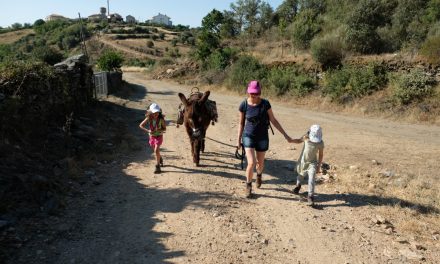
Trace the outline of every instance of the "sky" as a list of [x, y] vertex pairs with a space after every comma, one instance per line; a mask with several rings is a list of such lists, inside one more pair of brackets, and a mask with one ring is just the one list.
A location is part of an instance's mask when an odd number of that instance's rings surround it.
[[[171, 20], [174, 25], [181, 24], [186, 26], [195, 27], [201, 26], [201, 22], [204, 16], [214, 9], [221, 11], [226, 10], [230, 10], [230, 4], [237, 2], [233, 0], [110, 0], [110, 13], [119, 13], [124, 19], [128, 15], [132, 15], [139, 21], [143, 22], [151, 18], [159, 13], [167, 15]], [[58, 14], [70, 18], [78, 18], [78, 12], [83, 17], [99, 13], [100, 7], [107, 7], [107, 0], [0, 0], [0, 27], [7, 27], [17, 22], [22, 24], [27, 23], [33, 24], [38, 19], [44, 19], [51, 14]], [[284, 0], [264, 0], [275, 10]]]

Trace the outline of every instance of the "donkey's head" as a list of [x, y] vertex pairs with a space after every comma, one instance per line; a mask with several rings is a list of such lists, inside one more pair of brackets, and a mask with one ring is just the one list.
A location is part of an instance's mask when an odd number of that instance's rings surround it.
[[210, 117], [207, 109], [205, 104], [210, 94], [210, 91], [206, 91], [202, 96], [195, 94], [191, 96], [187, 99], [182, 93], [177, 94], [185, 107], [184, 122], [189, 134], [191, 129], [191, 134], [190, 136], [196, 139], [204, 138], [206, 129], [209, 125], [210, 121]]

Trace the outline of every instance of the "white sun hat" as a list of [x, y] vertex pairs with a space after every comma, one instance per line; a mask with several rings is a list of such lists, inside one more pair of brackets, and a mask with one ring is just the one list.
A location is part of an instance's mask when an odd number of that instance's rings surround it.
[[160, 112], [161, 111], [159, 105], [155, 103], [152, 103], [149, 108], [149, 111], [152, 113]]
[[321, 125], [315, 124], [311, 126], [309, 132], [309, 138], [311, 142], [318, 143], [322, 141], [322, 130], [320, 126]]

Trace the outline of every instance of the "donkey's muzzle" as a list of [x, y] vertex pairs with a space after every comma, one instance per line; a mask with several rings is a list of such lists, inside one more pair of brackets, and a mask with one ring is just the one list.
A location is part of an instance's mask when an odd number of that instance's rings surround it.
[[193, 129], [192, 136], [193, 138], [198, 139], [202, 138], [203, 136], [202, 130], [200, 129]]

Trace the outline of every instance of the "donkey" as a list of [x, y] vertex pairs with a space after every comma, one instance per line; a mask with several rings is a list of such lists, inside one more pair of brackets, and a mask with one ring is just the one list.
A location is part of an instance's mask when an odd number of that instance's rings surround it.
[[190, 95], [188, 99], [180, 92], [178, 95], [184, 106], [184, 125], [190, 140], [191, 146], [191, 150], [194, 164], [199, 167], [200, 159], [200, 152], [204, 152], [205, 146], [205, 139], [206, 131], [210, 124], [211, 120], [211, 115], [206, 103], [210, 94], [210, 91], [206, 91], [205, 93], [195, 93]]

